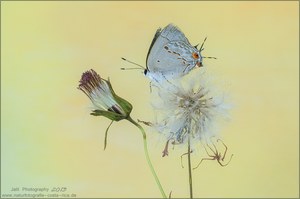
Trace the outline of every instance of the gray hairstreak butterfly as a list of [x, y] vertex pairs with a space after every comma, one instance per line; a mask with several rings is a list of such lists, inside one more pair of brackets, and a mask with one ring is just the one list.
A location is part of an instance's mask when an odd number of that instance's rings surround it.
[[[203, 58], [215, 58], [213, 57], [204, 57], [200, 54], [203, 49], [203, 45], [206, 39], [206, 37], [198, 51], [197, 46], [192, 46], [181, 30], [177, 27], [172, 24], [168, 24], [164, 29], [159, 28], [156, 32], [153, 39], [147, 54], [146, 63], [146, 68], [143, 73], [152, 80], [159, 82], [163, 79], [167, 79], [182, 76], [186, 74], [190, 71], [196, 66], [201, 67]], [[143, 68], [141, 65], [135, 63], [125, 59], [126, 58], [121, 58], [124, 60], [137, 65]]]

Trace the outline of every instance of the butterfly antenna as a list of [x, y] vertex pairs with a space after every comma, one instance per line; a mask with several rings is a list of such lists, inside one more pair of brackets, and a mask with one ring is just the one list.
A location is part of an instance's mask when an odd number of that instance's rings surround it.
[[121, 68], [121, 70], [128, 70], [137, 69], [141, 69], [145, 70], [146, 68], [141, 65], [140, 65], [136, 63], [126, 59], [122, 57], [121, 58], [121, 59], [135, 65], [139, 66], [139, 68]]
[[[199, 48], [199, 52], [203, 51], [205, 49], [203, 47], [205, 42], [207, 38], [206, 36], [202, 44], [201, 45], [200, 50]], [[202, 56], [202, 58], [214, 59], [218, 59], [215, 57], [206, 57]]]
[[203, 41], [199, 50], [199, 52], [203, 51], [205, 49], [203, 47], [205, 42], [207, 38], [206, 36], [204, 40], [205, 41]]
[[119, 69], [124, 70], [136, 70], [134, 69], [144, 70], [141, 68], [125, 68], [123, 67]]
[[215, 57], [201, 57], [203, 58], [214, 59], [218, 59]]

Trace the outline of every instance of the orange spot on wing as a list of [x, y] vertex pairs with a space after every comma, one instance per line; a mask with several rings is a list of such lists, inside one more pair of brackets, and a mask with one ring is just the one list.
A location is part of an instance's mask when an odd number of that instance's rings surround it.
[[198, 59], [199, 57], [198, 53], [194, 52], [192, 55], [194, 59]]

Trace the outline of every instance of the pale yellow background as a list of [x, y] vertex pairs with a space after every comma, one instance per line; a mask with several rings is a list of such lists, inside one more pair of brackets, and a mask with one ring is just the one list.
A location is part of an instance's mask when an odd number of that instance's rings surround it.
[[[134, 105], [132, 117], [147, 120], [153, 119], [149, 96], [149, 81], [138, 71], [121, 71], [119, 67], [133, 67], [121, 60], [122, 56], [144, 65], [147, 52], [156, 29], [172, 22], [179, 26], [193, 44], [201, 43], [208, 35], [203, 56], [216, 56], [217, 60], [206, 59], [204, 63], [210, 72], [228, 85], [224, 87], [229, 93], [234, 107], [231, 112], [231, 120], [220, 129], [220, 135], [229, 147], [229, 153], [235, 153], [232, 161], [228, 166], [223, 168], [213, 161], [204, 162], [199, 169], [193, 172], [195, 197], [299, 197], [299, 85], [299, 18], [298, 2], [199, 2], [42, 2], [1, 2], [1, 194], [10, 193], [11, 187], [67, 187], [67, 194], [75, 193], [79, 197], [161, 197], [144, 158], [141, 135], [137, 128], [125, 121], [116, 123], [111, 127], [107, 150], [103, 152], [103, 141], [105, 129], [110, 122], [107, 118], [89, 116], [90, 101], [82, 92], [76, 89], [81, 73], [93, 67], [104, 78], [110, 77], [116, 92]], [[149, 137], [149, 151], [158, 174], [167, 194], [172, 190], [172, 197], [189, 197], [187, 170], [180, 167], [181, 150], [171, 150], [169, 157], [162, 158], [161, 154], [164, 144], [156, 133], [147, 129]], [[192, 155], [194, 165], [205, 156], [205, 152]]]

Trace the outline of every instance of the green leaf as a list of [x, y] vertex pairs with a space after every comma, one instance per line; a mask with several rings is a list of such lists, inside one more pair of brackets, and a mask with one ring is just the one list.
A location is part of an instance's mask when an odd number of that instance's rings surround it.
[[108, 131], [113, 122], [113, 119], [107, 128], [105, 132], [105, 136], [104, 145], [104, 151], [106, 149], [107, 143], [107, 137]]
[[103, 116], [111, 120], [115, 121], [119, 121], [126, 118], [126, 117], [120, 114], [114, 113], [114, 112], [99, 110], [93, 110], [93, 112], [89, 114], [96, 116]]
[[128, 116], [129, 116], [131, 112], [133, 107], [132, 106], [129, 102], [122, 98], [116, 95], [114, 95], [114, 97], [118, 104], [120, 105], [127, 115]]
[[109, 80], [110, 79], [106, 80], [103, 81], [106, 81], [108, 85], [113, 96], [117, 102], [123, 109], [127, 115], [128, 116], [129, 116], [131, 112], [133, 107], [132, 106], [129, 102], [115, 94], [114, 90], [113, 89]]

